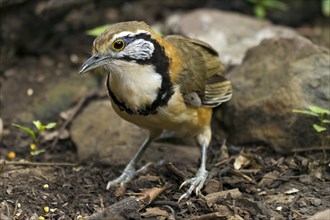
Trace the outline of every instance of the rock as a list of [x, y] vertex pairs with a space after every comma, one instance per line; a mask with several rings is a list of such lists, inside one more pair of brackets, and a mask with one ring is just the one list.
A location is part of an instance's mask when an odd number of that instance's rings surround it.
[[330, 210], [328, 207], [328, 209], [321, 211], [318, 212], [312, 216], [311, 216], [306, 220], [317, 220], [324, 219], [328, 219], [330, 215]]
[[275, 37], [292, 37], [297, 36], [296, 32], [289, 28], [273, 25], [269, 22], [241, 14], [211, 9], [199, 9], [183, 14], [175, 14], [169, 17], [166, 21], [166, 27], [167, 31], [184, 35], [202, 40], [213, 46], [220, 54], [220, 59], [226, 64], [241, 64], [245, 54], [248, 49], [257, 45], [264, 39]]
[[96, 78], [92, 77], [78, 77], [76, 68], [72, 68], [67, 64], [60, 62], [56, 64], [51, 58], [41, 57], [39, 60], [35, 59], [22, 59], [19, 64], [13, 65], [4, 71], [5, 78], [2, 83], [1, 94], [1, 116], [5, 125], [12, 123], [26, 124], [30, 126], [33, 120], [40, 120], [44, 123], [57, 120], [60, 112], [66, 110], [71, 107], [82, 97], [92, 90], [97, 88], [98, 84]]
[[[122, 119], [116, 114], [112, 108], [109, 100], [105, 100], [103, 101], [95, 101], [89, 104], [74, 120], [70, 129], [72, 139], [77, 146], [78, 156], [80, 160], [85, 160], [92, 157], [97, 158], [100, 162], [115, 165], [126, 165], [128, 161], [132, 158], [141, 144], [145, 139], [147, 135], [146, 131]], [[180, 146], [166, 143], [152, 143], [151, 145], [144, 154], [142, 158], [143, 161], [152, 162], [159, 162], [160, 160], [164, 160], [174, 162], [197, 163], [200, 157], [199, 148], [197, 147]]]
[[272, 210], [271, 206], [267, 204], [257, 201], [252, 201], [247, 198], [238, 198], [235, 205], [238, 207], [242, 207], [245, 209], [250, 210], [251, 213], [255, 213], [257, 219], [266, 219], [266, 216], [272, 216], [273, 219], [284, 219], [284, 218], [281, 214], [276, 212], [277, 211]]
[[310, 105], [315, 105], [329, 110], [329, 105], [330, 95], [329, 91], [330, 73], [329, 50], [313, 44], [307, 39], [300, 37], [293, 38], [274, 38], [265, 40], [258, 46], [249, 50], [241, 65], [229, 72], [227, 76], [233, 83], [233, 98], [223, 106], [223, 115], [217, 111], [217, 119], [224, 119], [224, 124], [229, 130], [229, 140], [235, 144], [263, 143], [272, 147], [279, 152], [286, 152], [295, 147], [314, 146], [321, 146], [321, 139], [319, 134], [313, 130], [312, 124], [317, 122], [317, 118], [312, 116], [297, 114], [292, 112], [293, 109], [305, 109]]
[[316, 206], [320, 206], [322, 204], [322, 200], [318, 198], [311, 198], [310, 201], [312, 205]]

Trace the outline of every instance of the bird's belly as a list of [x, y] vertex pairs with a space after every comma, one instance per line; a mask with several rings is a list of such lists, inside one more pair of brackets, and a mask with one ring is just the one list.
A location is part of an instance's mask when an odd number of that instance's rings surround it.
[[132, 115], [120, 110], [116, 104], [112, 103], [114, 109], [120, 117], [142, 128], [151, 130], [158, 129], [166, 130], [174, 132], [176, 136], [182, 137], [187, 136], [196, 136], [205, 125], [200, 123], [198, 111], [196, 108], [189, 107], [185, 105], [179, 94], [174, 94], [172, 98], [169, 101], [167, 105], [159, 108], [157, 113], [144, 116], [145, 115]]

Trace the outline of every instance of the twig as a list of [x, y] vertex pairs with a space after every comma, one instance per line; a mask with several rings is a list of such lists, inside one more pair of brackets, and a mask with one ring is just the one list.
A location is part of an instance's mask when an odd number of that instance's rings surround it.
[[[4, 201], [4, 203], [7, 209], [7, 216], [11, 216], [10, 215], [10, 209], [8, 204], [7, 201]], [[10, 217], [8, 217], [8, 218], [9, 218]]]
[[0, 142], [1, 142], [3, 134], [3, 122], [1, 118], [0, 119]]
[[261, 170], [259, 169], [240, 169], [239, 172], [245, 174], [255, 174]]
[[[98, 90], [93, 90], [87, 94], [79, 100], [75, 107], [73, 109], [71, 114], [70, 115], [61, 126], [59, 129], [59, 134], [64, 131], [66, 127], [70, 124], [75, 117], [81, 110], [82, 108], [88, 100], [94, 97], [99, 95], [99, 94]], [[58, 135], [53, 141], [51, 145], [50, 145], [53, 149], [58, 142], [59, 138], [60, 135]]]
[[4, 161], [0, 160], [0, 172], [1, 174], [5, 166], [5, 161], [3, 160]]
[[179, 204], [175, 201], [154, 201], [153, 200], [152, 205], [159, 206], [165, 206], [163, 207], [167, 206], [171, 206], [172, 208], [172, 206], [179, 210], [181, 210], [181, 208]]
[[74, 163], [58, 162], [38, 162], [20, 161], [3, 161], [3, 165], [9, 165], [26, 166], [71, 166], [73, 167], [79, 165]]
[[215, 166], [221, 166], [225, 164], [229, 164], [230, 162], [236, 158], [236, 156], [231, 156], [231, 157], [224, 159], [214, 165]]
[[15, 206], [12, 217], [14, 217], [17, 211], [18, 205], [18, 200], [15, 201]]
[[251, 178], [243, 173], [240, 172], [240, 170], [229, 169], [229, 172], [236, 175], [240, 176], [247, 180], [249, 183], [254, 183], [255, 185], [255, 181]]
[[326, 150], [330, 150], [330, 147], [323, 146], [325, 147], [317, 147], [301, 148], [295, 148], [290, 151], [293, 152], [298, 152], [313, 151], [317, 151]]
[[183, 172], [178, 169], [171, 163], [166, 163], [165, 166], [169, 172], [170, 171], [172, 173], [182, 181], [184, 181], [188, 178], [187, 177]]
[[295, 213], [294, 207], [293, 207], [301, 197], [301, 196], [299, 193], [293, 200], [290, 204], [289, 207], [290, 210], [288, 218], [289, 220], [293, 219], [293, 213]]
[[192, 218], [190, 219], [195, 220], [205, 220], [218, 219], [222, 217], [227, 217], [223, 215], [219, 212], [213, 212], [215, 213], [211, 213], [199, 216]]
[[176, 218], [175, 219], [176, 214], [175, 210], [170, 206], [168, 205], [166, 205], [163, 207], [169, 210], [170, 210], [171, 214], [168, 218], [170, 220], [175, 220]]

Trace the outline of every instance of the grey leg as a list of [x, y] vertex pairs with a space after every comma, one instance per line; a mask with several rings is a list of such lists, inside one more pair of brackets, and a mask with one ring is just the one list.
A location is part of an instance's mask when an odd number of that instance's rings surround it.
[[190, 197], [191, 194], [195, 189], [196, 195], [199, 195], [200, 191], [203, 187], [208, 174], [208, 172], [206, 169], [206, 150], [207, 148], [204, 144], [202, 147], [202, 154], [201, 163], [200, 167], [198, 171], [194, 177], [185, 181], [181, 184], [180, 189], [184, 186], [188, 184], [190, 184], [190, 186], [186, 193], [182, 195], [179, 199], [179, 203], [182, 199], [186, 199]]
[[122, 174], [117, 178], [115, 180], [109, 181], [106, 188], [107, 190], [114, 186], [119, 184], [123, 185], [128, 182], [132, 180], [134, 178], [136, 171], [135, 167], [137, 162], [138, 162], [141, 157], [152, 141], [159, 137], [162, 131], [157, 131], [159, 130], [155, 131], [151, 131], [150, 130], [149, 135], [147, 138], [138, 150], [131, 160], [127, 165]]
[[189, 184], [190, 186], [186, 193], [182, 195], [179, 199], [179, 203], [182, 199], [186, 199], [190, 197], [191, 193], [195, 190], [196, 195], [199, 195], [200, 191], [203, 187], [205, 182], [208, 175], [208, 171], [206, 169], [206, 164], [207, 150], [211, 136], [211, 132], [208, 128], [205, 133], [201, 134], [197, 139], [197, 141], [201, 148], [201, 162], [200, 167], [198, 171], [194, 177], [185, 181], [181, 184], [180, 189], [184, 186]]

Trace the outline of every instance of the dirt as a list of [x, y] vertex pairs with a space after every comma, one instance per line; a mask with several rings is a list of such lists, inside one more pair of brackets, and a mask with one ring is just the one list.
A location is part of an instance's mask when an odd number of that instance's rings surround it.
[[[168, 168], [171, 161], [163, 161], [152, 165], [125, 187], [114, 188], [109, 191], [105, 189], [107, 182], [120, 174], [124, 167], [98, 163], [96, 159], [90, 158], [84, 161], [78, 161], [75, 147], [69, 136], [56, 142], [55, 146], [51, 146], [55, 138], [48, 141], [43, 140], [40, 144], [40, 149], [45, 149], [45, 153], [31, 157], [29, 146], [32, 141], [25, 133], [14, 128], [9, 124], [18, 118], [14, 115], [5, 115], [4, 129], [0, 132], [3, 136], [0, 145], [0, 219], [42, 219], [40, 215], [46, 219], [80, 219], [94, 214], [131, 196], [137, 197], [142, 189], [158, 187], [165, 189], [152, 202], [133, 212], [121, 214], [124, 218], [132, 219], [254, 219], [304, 219], [330, 207], [330, 170], [329, 152], [303, 150], [294, 154], [284, 155], [276, 153], [267, 146], [241, 146], [223, 145], [223, 138], [215, 135], [209, 150], [207, 167], [209, 171], [209, 177], [200, 197], [194, 195], [186, 201], [178, 203], [178, 199], [186, 190], [178, 188], [183, 181], [177, 173]], [[25, 68], [34, 73], [32, 81], [45, 75], [42, 71], [38, 71], [42, 65], [61, 63], [61, 71], [66, 74], [79, 67], [79, 62], [72, 65], [72, 53], [78, 51], [78, 57], [86, 58], [93, 39], [81, 34], [77, 34], [52, 44], [45, 45], [39, 54], [19, 53], [2, 61], [1, 86], [8, 82], [9, 77], [19, 77], [17, 67]], [[196, 158], [196, 164], [188, 164], [184, 162], [173, 164], [183, 176], [190, 177], [196, 172], [198, 165]], [[14, 106], [16, 101], [29, 103], [25, 94], [18, 94], [11, 101]], [[19, 87], [30, 88], [28, 77], [19, 82]], [[58, 115], [54, 115], [48, 119], [63, 124], [64, 120]], [[315, 37], [318, 33], [312, 34], [313, 28], [299, 30]], [[16, 158], [8, 159], [9, 152], [16, 152]], [[47, 75], [48, 79], [41, 82], [53, 81], [54, 75]], [[221, 196], [215, 192], [225, 192]], [[63, 23], [73, 20], [65, 19]], [[82, 31], [78, 28], [75, 33]], [[107, 219], [114, 219], [108, 215]]]
[[[265, 147], [239, 149], [233, 146], [221, 151], [229, 152], [229, 156], [219, 161], [215, 159], [220, 150], [217, 143], [213, 143], [208, 166], [210, 177], [202, 192], [207, 197], [198, 197], [194, 195], [187, 201], [178, 203], [178, 198], [184, 193], [184, 189], [177, 189], [182, 181], [165, 165], [170, 161], [155, 165], [126, 186], [126, 190], [120, 187], [105, 191], [107, 181], [119, 175], [123, 167], [109, 166], [98, 164], [92, 160], [74, 165], [64, 163], [77, 163], [73, 148], [62, 149], [67, 143], [62, 143], [39, 157], [33, 157], [31, 161], [38, 159], [41, 165], [35, 166], [31, 164], [23, 165], [1, 165], [0, 197], [3, 199], [0, 205], [1, 214], [17, 219], [26, 219], [35, 216], [43, 216], [50, 219], [76, 219], [80, 216], [86, 217], [118, 202], [131, 195], [135, 195], [145, 188], [166, 187], [165, 191], [161, 194], [148, 206], [136, 212], [136, 216], [129, 212], [125, 217], [135, 219], [148, 214], [148, 208], [158, 208], [165, 211], [165, 215], [157, 213], [151, 217], [173, 216], [177, 219], [189, 219], [209, 213], [221, 212], [223, 216], [239, 215], [245, 219], [268, 219], [272, 217], [290, 219], [303, 219], [325, 209], [330, 206], [329, 187], [330, 176], [329, 174], [328, 159], [319, 159], [324, 157], [323, 153], [303, 154], [285, 156], [277, 155]], [[173, 164], [186, 176], [192, 176], [198, 164], [188, 165], [183, 162], [179, 164]], [[214, 192], [236, 189], [243, 195], [223, 195], [211, 202], [208, 197]], [[47, 166], [41, 163], [46, 161], [55, 163]], [[28, 152], [24, 155], [20, 155], [18, 159], [28, 157]], [[48, 214], [44, 210], [45, 206], [50, 208]], [[237, 164], [243, 166], [239, 169], [234, 169]], [[238, 162], [245, 158], [243, 163]], [[223, 212], [224, 207], [227, 211]]]

